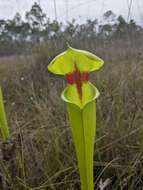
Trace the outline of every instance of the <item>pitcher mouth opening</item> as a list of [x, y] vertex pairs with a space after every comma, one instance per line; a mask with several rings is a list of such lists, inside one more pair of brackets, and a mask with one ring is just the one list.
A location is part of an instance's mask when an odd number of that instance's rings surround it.
[[83, 83], [82, 88], [81, 86], [82, 90], [82, 98], [80, 98], [76, 85], [77, 84], [69, 84], [62, 93], [61, 97], [65, 102], [76, 105], [77, 106], [81, 109], [85, 108], [83, 107], [85, 106], [89, 103], [93, 101], [97, 98], [98, 98], [99, 94], [99, 92], [97, 88], [89, 82], [85, 82], [87, 83]]

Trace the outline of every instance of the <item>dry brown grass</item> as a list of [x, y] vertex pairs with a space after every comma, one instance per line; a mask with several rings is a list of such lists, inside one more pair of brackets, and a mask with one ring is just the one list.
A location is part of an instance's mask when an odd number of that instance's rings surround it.
[[[46, 68], [48, 61], [46, 58], [31, 62], [31, 58], [19, 57], [17, 58], [2, 58], [0, 61], [0, 78], [4, 91], [6, 102], [6, 108], [12, 136], [16, 145], [16, 164], [17, 170], [15, 174], [17, 176], [11, 181], [8, 177], [6, 171], [1, 168], [1, 172], [9, 181], [13, 190], [19, 190], [23, 189], [34, 190], [38, 189], [45, 190], [74, 190], [79, 189], [79, 181], [74, 150], [71, 137], [65, 105], [60, 98], [60, 94], [65, 85], [64, 80], [49, 73]], [[141, 190], [143, 185], [143, 178], [142, 161], [143, 157], [142, 150], [143, 114], [143, 55], [140, 48], [133, 48], [105, 47], [105, 49], [96, 49], [97, 54], [104, 58], [106, 65], [98, 74], [92, 74], [91, 79], [100, 91], [101, 95], [97, 102], [97, 139], [95, 151], [96, 152], [95, 161], [95, 183], [96, 189], [101, 179], [105, 180], [111, 178], [111, 183], [107, 189], [118, 189]], [[9, 165], [9, 162], [4, 164]]]
[[2, 79], [4, 78], [8, 79], [8, 77], [11, 77], [16, 75], [23, 70], [24, 70], [30, 67], [34, 62], [34, 58], [31, 56], [10, 56], [8, 57], [1, 57], [0, 60], [0, 80], [4, 80]]

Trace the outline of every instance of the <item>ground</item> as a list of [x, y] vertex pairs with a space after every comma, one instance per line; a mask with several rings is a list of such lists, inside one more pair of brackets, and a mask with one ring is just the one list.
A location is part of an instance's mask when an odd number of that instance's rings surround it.
[[[61, 190], [73, 190], [79, 189], [80, 184], [75, 153], [67, 116], [65, 103], [60, 99], [60, 95], [63, 89], [66, 84], [63, 78], [53, 75], [47, 71], [48, 58], [40, 56], [21, 56], [13, 56], [0, 58], [0, 82], [3, 88], [7, 116], [11, 134], [11, 141], [15, 144], [14, 157], [15, 162], [12, 168], [10, 161], [1, 161], [0, 164], [1, 175], [7, 179], [6, 182], [12, 190], [26, 189], [31, 190]], [[135, 48], [131, 47], [122, 48], [109, 46], [96, 49], [97, 54], [105, 60], [105, 66], [100, 72], [91, 74], [90, 79], [100, 91], [100, 96], [97, 102], [97, 136], [96, 140], [94, 164], [95, 178], [95, 189], [98, 189], [101, 182], [106, 180], [110, 181], [107, 188], [116, 190], [117, 189], [141, 190], [143, 185], [142, 159], [143, 159], [142, 149], [143, 131], [143, 55], [140, 47]]]

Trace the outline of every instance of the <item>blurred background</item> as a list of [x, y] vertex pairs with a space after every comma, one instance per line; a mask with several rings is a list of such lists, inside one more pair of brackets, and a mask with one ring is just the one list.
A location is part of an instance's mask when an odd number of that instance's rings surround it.
[[[113, 1], [115, 0], [81, 0], [77, 1], [73, 0], [50, 0], [32, 1], [23, 0], [25, 1], [13, 0], [8, 0], [4, 1], [0, 1], [0, 6], [1, 10], [0, 15], [0, 36], [1, 42], [0, 51], [0, 55], [24, 54], [25, 53], [29, 55], [34, 43], [34, 45], [39, 44], [53, 40], [55, 41], [58, 37], [63, 44], [67, 41], [75, 41], [76, 43], [78, 37], [85, 40], [91, 40], [90, 45], [96, 44], [99, 42], [102, 46], [115, 40], [117, 41], [126, 39], [126, 43], [131, 43], [135, 40], [139, 39], [142, 34], [142, 28], [143, 16], [142, 12], [143, 2], [140, 0], [135, 1], [131, 0]], [[82, 39], [82, 43], [84, 43]]]
[[66, 84], [64, 77], [53, 75], [47, 71], [47, 66], [52, 59], [59, 53], [67, 49], [67, 41], [74, 48], [84, 49], [93, 53], [105, 60], [105, 66], [99, 72], [91, 74], [90, 79], [97, 87], [100, 92], [100, 96], [97, 102], [97, 137], [95, 149], [94, 167], [95, 181], [95, 190], [142, 190], [143, 184], [143, 101], [143, 1], [141, 0], [72, 0], [41, 0], [37, 1], [29, 0], [0, 0], [0, 84], [3, 90], [7, 116], [11, 134], [11, 142], [6, 153], [7, 157], [0, 160], [0, 189], [5, 190], [76, 190], [80, 189], [80, 184], [75, 153], [64, 102], [60, 99], [60, 95]]

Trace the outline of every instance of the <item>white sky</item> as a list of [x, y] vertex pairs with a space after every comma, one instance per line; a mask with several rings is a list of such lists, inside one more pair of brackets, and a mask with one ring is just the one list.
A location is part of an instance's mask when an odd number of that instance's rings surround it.
[[[83, 22], [88, 19], [90, 18], [94, 19], [95, 18], [102, 20], [102, 14], [108, 10], [112, 10], [116, 15], [122, 14], [127, 20], [129, 11], [129, 5], [131, 1], [132, 1], [132, 6], [130, 14], [131, 18], [134, 18], [138, 23], [143, 24], [143, 0], [55, 0], [56, 1], [57, 13], [58, 20], [63, 21], [70, 20], [75, 17], [78, 22]], [[54, 5], [54, 0], [4, 0], [0, 0], [0, 19], [5, 18], [11, 18], [16, 14], [14, 13], [19, 12], [24, 16], [25, 11], [30, 10], [31, 6], [34, 2], [40, 2], [40, 4], [47, 16], [54, 20], [55, 16]], [[68, 13], [67, 15], [67, 11], [68, 9]]]

